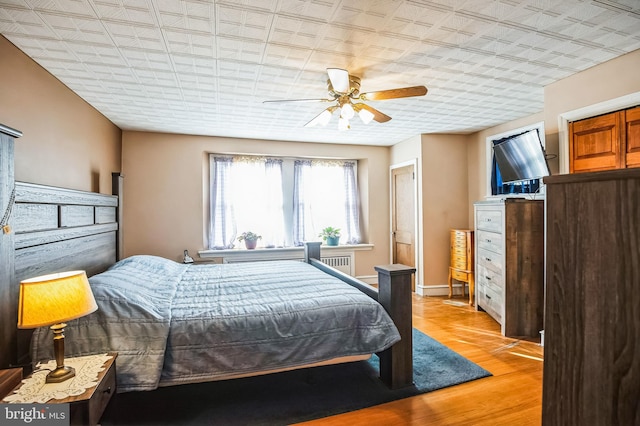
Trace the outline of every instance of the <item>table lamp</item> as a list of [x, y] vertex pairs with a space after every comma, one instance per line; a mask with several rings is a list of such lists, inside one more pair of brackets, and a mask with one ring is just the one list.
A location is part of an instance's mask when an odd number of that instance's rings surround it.
[[46, 383], [59, 383], [75, 376], [75, 371], [72, 367], [64, 365], [64, 322], [82, 317], [97, 310], [97, 306], [88, 281], [85, 271], [71, 271], [46, 275], [24, 280], [20, 282], [18, 316], [18, 328], [23, 329], [35, 328], [49, 325], [54, 334], [54, 351], [56, 363], [56, 369], [50, 372], [46, 378]]

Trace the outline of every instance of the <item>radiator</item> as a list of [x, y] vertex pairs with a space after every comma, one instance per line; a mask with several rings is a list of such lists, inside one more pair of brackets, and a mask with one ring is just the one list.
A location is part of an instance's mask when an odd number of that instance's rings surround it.
[[[321, 257], [321, 261], [326, 264], [349, 275], [353, 275], [353, 256], [348, 255], [339, 256]], [[284, 256], [280, 257], [276, 256], [272, 252], [267, 256], [252, 256], [249, 258], [232, 258], [234, 259], [224, 258], [223, 263], [236, 263], [256, 261], [292, 260], [303, 261], [305, 259], [298, 257], [290, 257]]]
[[349, 275], [353, 275], [351, 266], [352, 262], [351, 256], [337, 256], [333, 257], [321, 257], [321, 261], [326, 264], [345, 273]]

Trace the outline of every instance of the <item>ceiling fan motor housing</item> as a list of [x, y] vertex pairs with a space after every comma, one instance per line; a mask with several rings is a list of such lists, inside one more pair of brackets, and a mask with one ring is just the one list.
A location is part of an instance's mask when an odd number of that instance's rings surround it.
[[[346, 94], [352, 97], [352, 98], [356, 98], [359, 94], [361, 82], [360, 78], [355, 76], [349, 75], [349, 90]], [[327, 86], [329, 94], [335, 98], [345, 95], [344, 93], [336, 92], [334, 89], [330, 79], [327, 79]]]

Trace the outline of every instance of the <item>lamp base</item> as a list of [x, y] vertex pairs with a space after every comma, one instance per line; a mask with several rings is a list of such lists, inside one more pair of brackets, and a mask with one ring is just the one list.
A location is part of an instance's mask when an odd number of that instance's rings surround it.
[[50, 372], [46, 377], [46, 383], [58, 383], [63, 382], [75, 376], [75, 370], [73, 367], [65, 366], [61, 366]]

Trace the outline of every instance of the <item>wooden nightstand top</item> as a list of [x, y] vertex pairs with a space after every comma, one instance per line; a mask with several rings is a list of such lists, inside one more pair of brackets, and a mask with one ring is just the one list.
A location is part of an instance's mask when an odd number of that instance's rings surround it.
[[[103, 365], [103, 369], [97, 375], [97, 383], [96, 385], [86, 389], [84, 393], [74, 396], [70, 396], [63, 399], [51, 399], [46, 404], [69, 404], [70, 408], [70, 425], [97, 425], [112, 396], [116, 393], [116, 365], [115, 361], [118, 355], [116, 352], [110, 352], [106, 354], [110, 357]], [[23, 384], [18, 381], [19, 385], [13, 388], [14, 391], [18, 390]], [[74, 358], [65, 358], [66, 361]]]
[[10, 393], [14, 389], [21, 383], [23, 371], [22, 368], [12, 368], [0, 370], [0, 400]]

